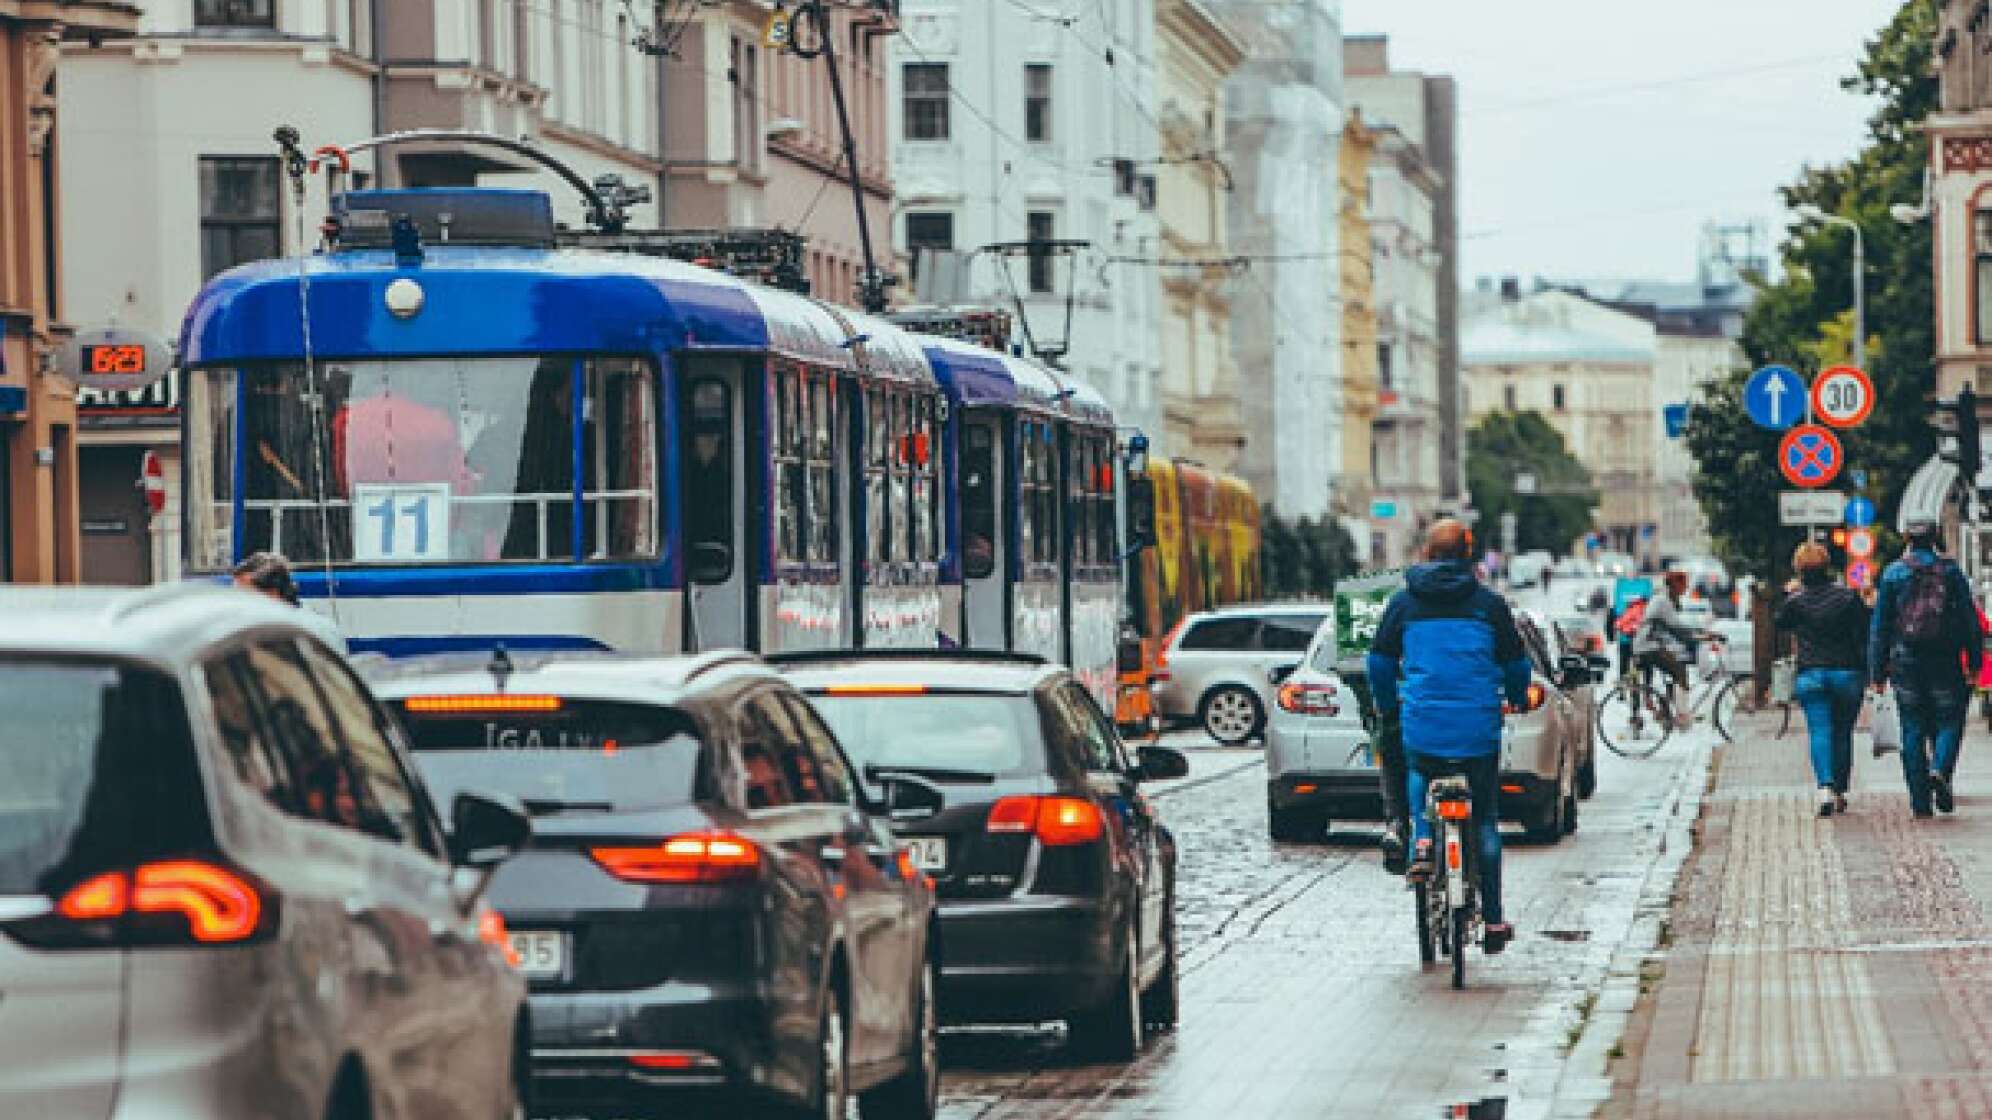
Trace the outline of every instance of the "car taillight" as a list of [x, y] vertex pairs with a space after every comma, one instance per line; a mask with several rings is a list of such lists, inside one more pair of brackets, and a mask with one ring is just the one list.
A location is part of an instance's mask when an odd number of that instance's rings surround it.
[[195, 859], [150, 861], [130, 870], [105, 871], [83, 880], [56, 898], [52, 914], [15, 924], [10, 932], [27, 943], [50, 948], [215, 945], [241, 944], [267, 936], [276, 927], [275, 896], [248, 876], [216, 863]]
[[1525, 703], [1519, 707], [1507, 704], [1502, 705], [1505, 713], [1512, 714], [1519, 714], [1536, 711], [1542, 707], [1547, 699], [1547, 690], [1540, 682], [1533, 682], [1527, 686]]
[[1064, 846], [1088, 843], [1100, 839], [1104, 832], [1103, 820], [1097, 805], [1084, 798], [1057, 796], [1023, 795], [1001, 798], [991, 806], [985, 828], [992, 833], [1030, 833], [1046, 846]]
[[1469, 819], [1471, 814], [1471, 801], [1459, 800], [1441, 800], [1436, 803], [1438, 815], [1443, 819], [1457, 821]]
[[1280, 687], [1276, 694], [1276, 702], [1283, 711], [1310, 716], [1333, 716], [1339, 714], [1339, 706], [1336, 702], [1336, 692], [1332, 686], [1288, 682]]
[[1173, 625], [1163, 637], [1158, 647], [1153, 678], [1159, 680], [1169, 679], [1169, 652], [1187, 625], [1189, 619], [1185, 618]]
[[590, 856], [614, 877], [633, 882], [675, 884], [704, 884], [747, 881], [759, 876], [762, 858], [760, 850], [753, 842], [735, 834], [717, 831], [682, 834], [648, 846], [592, 846]]
[[486, 908], [479, 913], [477, 928], [479, 940], [497, 950], [509, 966], [516, 969], [522, 965], [522, 958], [511, 942], [505, 922], [497, 911]]

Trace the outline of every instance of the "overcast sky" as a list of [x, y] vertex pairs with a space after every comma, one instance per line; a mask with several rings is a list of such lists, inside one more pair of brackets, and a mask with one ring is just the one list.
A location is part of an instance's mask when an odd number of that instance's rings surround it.
[[1519, 0], [1343, 0], [1345, 34], [1387, 33], [1393, 68], [1452, 74], [1458, 79], [1462, 120], [1460, 166], [1463, 283], [1481, 275], [1690, 278], [1701, 225], [1711, 218], [1765, 220], [1774, 246], [1785, 223], [1774, 192], [1803, 166], [1846, 159], [1861, 142], [1868, 104], [1837, 85], [1903, 0]]

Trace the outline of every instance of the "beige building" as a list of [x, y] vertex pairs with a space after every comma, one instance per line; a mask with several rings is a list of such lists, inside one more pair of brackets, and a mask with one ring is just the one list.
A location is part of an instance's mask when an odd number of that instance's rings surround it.
[[[842, 137], [825, 62], [766, 47], [766, 28], [777, 6], [770, 0], [732, 0], [705, 7], [684, 31], [674, 56], [665, 60], [664, 166], [666, 173], [663, 224], [671, 228], [780, 227], [801, 233], [809, 240], [804, 269], [816, 296], [856, 308], [864, 262], [857, 213], [842, 160]], [[881, 271], [895, 272], [891, 232], [893, 192], [888, 96], [889, 37], [899, 31], [896, 2], [863, 0], [829, 7], [839, 69], [856, 149], [872, 251]], [[814, 29], [804, 32], [804, 46], [815, 41]]]
[[1342, 514], [1364, 530], [1354, 536], [1363, 550], [1370, 548], [1367, 520], [1374, 491], [1373, 426], [1378, 412], [1378, 336], [1374, 255], [1369, 228], [1371, 161], [1377, 149], [1379, 134], [1365, 123], [1359, 110], [1351, 112], [1344, 126], [1339, 156], [1340, 291], [1342, 326], [1343, 425]]
[[1168, 267], [1162, 274], [1162, 368], [1165, 447], [1224, 471], [1235, 470], [1247, 438], [1239, 406], [1239, 388], [1231, 341], [1230, 270], [1217, 262], [1227, 255], [1226, 179], [1221, 165], [1206, 156], [1224, 150], [1223, 83], [1245, 57], [1239, 43], [1199, 0], [1160, 0], [1157, 17], [1162, 158], [1156, 176], [1163, 257], [1176, 261], [1213, 262], [1204, 267]]
[[1653, 322], [1555, 289], [1524, 296], [1511, 289], [1464, 327], [1462, 347], [1469, 424], [1492, 412], [1538, 411], [1562, 435], [1569, 450], [1585, 465], [1600, 496], [1595, 527], [1606, 534], [1608, 549], [1658, 561], [1661, 546], [1658, 537], [1662, 508], [1654, 398], [1658, 336]]

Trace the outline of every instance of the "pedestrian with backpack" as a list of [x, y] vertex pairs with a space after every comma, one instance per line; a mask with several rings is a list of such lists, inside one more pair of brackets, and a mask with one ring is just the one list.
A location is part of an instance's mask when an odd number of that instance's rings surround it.
[[1916, 520], [1904, 526], [1909, 545], [1902, 557], [1887, 567], [1880, 580], [1869, 638], [1868, 662], [1875, 690], [1893, 684], [1903, 733], [1902, 764], [1912, 810], [1917, 818], [1930, 818], [1933, 808], [1949, 814], [1954, 808], [1952, 781], [1968, 693], [1966, 670], [1975, 676], [1984, 663], [1980, 632], [1968, 582], [1956, 563], [1940, 555], [1941, 533], [1934, 521]]

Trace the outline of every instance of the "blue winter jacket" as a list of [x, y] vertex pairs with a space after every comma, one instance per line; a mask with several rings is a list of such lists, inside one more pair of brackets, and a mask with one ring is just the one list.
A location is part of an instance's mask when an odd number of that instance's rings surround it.
[[1408, 574], [1406, 587], [1389, 601], [1366, 661], [1374, 702], [1379, 714], [1400, 714], [1403, 742], [1407, 752], [1449, 758], [1467, 758], [1499, 753], [1501, 742], [1503, 699], [1519, 707], [1525, 702], [1530, 676], [1528, 660], [1510, 608], [1498, 594], [1480, 584], [1468, 561], [1447, 561], [1416, 565]]

